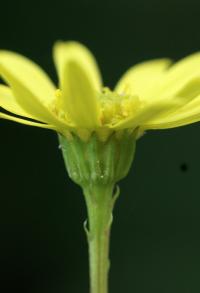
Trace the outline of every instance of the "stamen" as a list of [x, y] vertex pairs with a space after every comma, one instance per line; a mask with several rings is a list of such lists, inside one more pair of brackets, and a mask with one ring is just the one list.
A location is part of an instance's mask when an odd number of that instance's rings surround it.
[[102, 95], [100, 96], [101, 106], [101, 121], [103, 125], [108, 124], [114, 124], [120, 121], [121, 120], [133, 115], [137, 112], [140, 107], [141, 103], [138, 96], [131, 95], [123, 92], [123, 93], [118, 94], [120, 93], [113, 92], [108, 88], [103, 88], [102, 91]]

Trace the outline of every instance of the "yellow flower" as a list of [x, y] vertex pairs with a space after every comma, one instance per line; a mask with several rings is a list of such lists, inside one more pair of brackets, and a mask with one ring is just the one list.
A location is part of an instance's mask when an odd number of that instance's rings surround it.
[[120, 80], [113, 91], [103, 86], [101, 75], [94, 57], [86, 47], [76, 42], [57, 42], [53, 49], [53, 55], [59, 78], [59, 84], [57, 88], [40, 67], [28, 59], [18, 54], [7, 51], [0, 51], [0, 76], [8, 86], [0, 84], [0, 106], [8, 112], [0, 114], [0, 118], [7, 119], [29, 125], [52, 129], [64, 135], [74, 132], [85, 139], [94, 131], [103, 139], [113, 131], [128, 129], [133, 130], [137, 128], [140, 133], [148, 129], [160, 129], [176, 127], [199, 121], [200, 117], [200, 53], [196, 53], [172, 65], [170, 60], [166, 59], [151, 60], [137, 65], [129, 69]]

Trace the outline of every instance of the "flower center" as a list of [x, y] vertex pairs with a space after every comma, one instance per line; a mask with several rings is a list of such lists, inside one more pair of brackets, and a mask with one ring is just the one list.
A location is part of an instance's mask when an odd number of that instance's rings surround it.
[[114, 124], [120, 121], [121, 120], [133, 115], [137, 112], [141, 105], [141, 103], [139, 97], [135, 95], [130, 95], [127, 93], [121, 93], [121, 94], [114, 92], [107, 88], [103, 88], [102, 92], [100, 96], [101, 110], [101, 118], [102, 124]]
[[[135, 115], [137, 111], [141, 108], [141, 102], [138, 96], [129, 94], [128, 90], [122, 93], [113, 92], [108, 88], [104, 87], [102, 91], [99, 96], [100, 108], [100, 117], [102, 126], [113, 125], [119, 122], [124, 119]], [[72, 122], [65, 111], [62, 105], [62, 93], [60, 89], [55, 90], [55, 98], [54, 103], [50, 105], [52, 111], [59, 119], [68, 124], [72, 124]]]

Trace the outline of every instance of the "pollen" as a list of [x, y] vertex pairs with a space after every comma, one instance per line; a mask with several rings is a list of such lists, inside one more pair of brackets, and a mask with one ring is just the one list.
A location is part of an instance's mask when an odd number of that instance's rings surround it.
[[129, 94], [124, 92], [119, 94], [115, 92], [113, 92], [107, 88], [102, 89], [102, 95], [100, 96], [101, 106], [101, 121], [103, 125], [110, 124], [114, 124], [124, 119], [134, 115], [138, 110], [139, 109], [141, 104], [138, 96], [133, 95], [129, 95]]

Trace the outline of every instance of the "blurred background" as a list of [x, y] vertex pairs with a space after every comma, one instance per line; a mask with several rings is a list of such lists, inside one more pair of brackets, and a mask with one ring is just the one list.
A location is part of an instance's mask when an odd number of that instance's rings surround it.
[[[110, 292], [165, 293], [193, 293], [200, 292], [200, 240], [199, 236], [200, 216], [200, 124], [170, 130], [149, 132], [138, 142], [135, 161], [128, 177], [120, 183], [121, 195], [115, 207], [111, 246]], [[70, 181], [66, 173], [58, 145], [56, 134], [50, 131], [28, 127], [1, 120], [0, 171], [0, 292], [52, 293], [79, 292], [88, 293], [88, 260], [86, 239], [83, 229], [83, 222], [86, 218], [86, 210], [80, 188]], [[200, 30], [199, 26], [200, 2], [193, 0], [83, 0], [19, 1], [1, 2], [0, 33], [0, 48], [16, 51], [38, 62], [49, 74], [57, 84], [57, 79], [50, 50], [57, 39], [80, 41], [89, 47], [97, 57], [106, 85], [112, 88], [124, 71], [135, 63], [153, 58], [168, 57], [177, 60], [200, 49]]]

